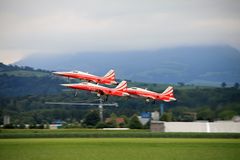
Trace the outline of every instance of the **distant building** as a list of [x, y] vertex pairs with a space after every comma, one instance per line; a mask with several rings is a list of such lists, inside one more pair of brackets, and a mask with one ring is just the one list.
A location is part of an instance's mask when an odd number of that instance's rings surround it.
[[124, 118], [116, 118], [116, 120], [115, 120], [117, 124], [124, 123], [125, 123], [125, 122]]
[[160, 116], [158, 111], [155, 111], [151, 113], [151, 116], [152, 120], [157, 121], [160, 119]]
[[[115, 121], [117, 124], [124, 123], [125, 123], [125, 122], [124, 118], [116, 118]], [[113, 121], [113, 119], [111, 118], [106, 118], [105, 122], [108, 123]]]
[[151, 112], [143, 112], [139, 115], [141, 116], [138, 116], [138, 118], [142, 125], [146, 125], [151, 119]]
[[49, 125], [49, 129], [58, 129], [62, 128], [63, 124], [67, 123], [66, 122], [61, 120], [56, 120], [52, 122], [53, 123]]
[[150, 118], [143, 118], [140, 116], [138, 116], [138, 118], [142, 125], [146, 125], [150, 120]]
[[211, 122], [205, 121], [187, 122], [171, 122], [155, 121], [151, 121], [150, 127], [151, 131], [170, 132], [214, 132], [212, 133], [217, 132], [236, 133], [240, 133], [240, 122], [228, 121], [221, 121]]
[[63, 124], [67, 122], [60, 120], [56, 120], [51, 123], [53, 124]]
[[120, 123], [121, 124], [125, 124], [125, 122], [124, 118], [119, 117], [114, 119], [110, 118], [106, 118], [105, 123], [115, 122], [117, 125], [117, 127], [121, 127]]
[[151, 131], [156, 132], [154, 131], [163, 132], [165, 131], [164, 125], [164, 122], [160, 121], [151, 121], [150, 128]]
[[4, 120], [3, 124], [5, 125], [10, 124], [10, 116], [8, 115], [4, 115]]
[[50, 124], [49, 127], [49, 129], [58, 129], [62, 128], [62, 124]]
[[240, 122], [240, 116], [235, 116], [231, 119], [235, 122]]
[[147, 119], [151, 118], [151, 112], [143, 112], [140, 114], [141, 118], [149, 118]]

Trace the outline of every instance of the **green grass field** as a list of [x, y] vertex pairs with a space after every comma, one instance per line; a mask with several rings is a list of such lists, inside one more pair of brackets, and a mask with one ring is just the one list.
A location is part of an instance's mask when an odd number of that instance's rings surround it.
[[234, 160], [234, 159], [238, 160], [240, 156], [240, 139], [201, 139], [157, 138], [39, 138], [37, 139], [0, 139], [0, 159], [3, 160], [60, 160], [81, 160], [79, 159], [87, 160], [129, 160], [194, 160]]

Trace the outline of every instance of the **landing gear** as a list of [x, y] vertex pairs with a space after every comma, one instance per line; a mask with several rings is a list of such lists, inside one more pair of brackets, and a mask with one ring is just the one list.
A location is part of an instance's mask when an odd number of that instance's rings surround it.
[[110, 96], [106, 95], [105, 98], [104, 102], [105, 101], [108, 101], [108, 97]]
[[106, 101], [108, 101], [108, 95], [106, 95], [101, 91], [97, 91], [97, 96], [105, 102]]
[[149, 98], [147, 98], [146, 101], [146, 103], [156, 104], [156, 101]]
[[74, 96], [76, 97], [78, 93], [77, 89], [76, 91], [75, 89], [75, 95]]
[[150, 98], [147, 98], [146, 101], [146, 103], [149, 103], [150, 102]]

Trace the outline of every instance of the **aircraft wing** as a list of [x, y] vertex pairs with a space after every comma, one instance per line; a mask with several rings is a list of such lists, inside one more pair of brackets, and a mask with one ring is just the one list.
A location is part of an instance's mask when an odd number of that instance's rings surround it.
[[141, 94], [137, 94], [137, 96], [141, 97], [150, 98], [154, 100], [157, 99], [155, 97], [151, 95]]
[[149, 95], [145, 95], [146, 98], [150, 98], [154, 100], [157, 99], [153, 96]]

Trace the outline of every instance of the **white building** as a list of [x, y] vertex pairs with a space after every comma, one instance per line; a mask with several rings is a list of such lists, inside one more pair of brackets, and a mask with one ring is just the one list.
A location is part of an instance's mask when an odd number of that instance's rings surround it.
[[157, 121], [159, 121], [160, 117], [159, 112], [157, 111], [155, 111], [151, 113], [151, 116], [152, 120]]
[[3, 124], [5, 125], [10, 124], [10, 116], [8, 115], [4, 115], [4, 120]]
[[149, 123], [150, 119], [151, 118], [143, 118], [140, 116], [138, 116], [138, 118], [142, 125], [146, 125], [148, 121]]
[[223, 121], [209, 122], [205, 121], [187, 122], [166, 122], [156, 121], [152, 121], [151, 124], [151, 131], [171, 132], [217, 132], [236, 133], [240, 133], [240, 122], [228, 121]]

